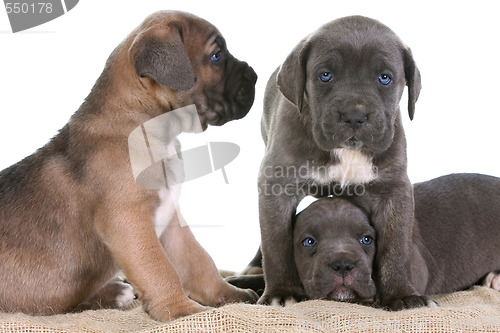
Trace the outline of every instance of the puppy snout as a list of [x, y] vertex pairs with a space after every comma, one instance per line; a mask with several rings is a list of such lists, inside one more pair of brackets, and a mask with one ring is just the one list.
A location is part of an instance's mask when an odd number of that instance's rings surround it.
[[243, 65], [245, 69], [244, 76], [244, 78], [254, 84], [257, 82], [257, 75], [256, 73], [251, 66], [250, 66], [245, 62], [243, 62]]
[[228, 97], [234, 101], [241, 112], [236, 118], [238, 119], [244, 116], [248, 111], [253, 103], [255, 95], [255, 84], [257, 80], [257, 75], [251, 66], [244, 62], [236, 60], [228, 70], [232, 74], [231, 79], [226, 82], [226, 89]]
[[228, 66], [227, 70], [247, 84], [255, 85], [257, 81], [257, 75], [253, 68], [245, 61], [241, 61], [233, 57], [234, 61]]
[[345, 125], [352, 128], [355, 131], [362, 127], [368, 120], [368, 115], [363, 105], [356, 105], [340, 113], [340, 121]]
[[344, 276], [349, 275], [355, 266], [355, 264], [353, 261], [346, 259], [340, 259], [342, 260], [338, 260], [331, 262], [330, 266], [335, 272], [342, 276]]

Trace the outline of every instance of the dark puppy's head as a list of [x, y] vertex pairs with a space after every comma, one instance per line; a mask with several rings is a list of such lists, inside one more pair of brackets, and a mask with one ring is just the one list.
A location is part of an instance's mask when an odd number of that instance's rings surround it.
[[294, 230], [294, 257], [299, 276], [308, 297], [315, 299], [327, 299], [341, 301], [359, 301], [374, 298], [376, 290], [375, 285], [372, 279], [372, 265], [375, 253], [375, 230], [370, 226], [367, 214], [359, 208], [346, 200], [337, 198], [324, 198], [315, 202], [297, 215]]
[[337, 148], [354, 148], [374, 152], [384, 151], [391, 145], [394, 134], [394, 124], [399, 111], [399, 103], [406, 83], [409, 91], [408, 112], [412, 120], [414, 112], [414, 107], [420, 91], [420, 74], [414, 63], [411, 52], [389, 28], [375, 20], [359, 16], [354, 16], [335, 20], [325, 25], [299, 43], [282, 65], [278, 74], [277, 83], [284, 96], [297, 106], [307, 121], [311, 122], [313, 136], [317, 146], [327, 151]]
[[221, 125], [231, 120], [243, 118], [253, 105], [257, 76], [249, 65], [234, 58], [229, 52], [224, 39], [216, 27], [204, 20], [191, 14], [173, 11], [162, 11], [151, 15], [143, 23], [132, 35], [133, 40], [128, 51], [129, 57], [143, 86], [148, 88], [159, 103], [169, 110], [192, 104], [196, 105], [203, 128], [209, 125]]

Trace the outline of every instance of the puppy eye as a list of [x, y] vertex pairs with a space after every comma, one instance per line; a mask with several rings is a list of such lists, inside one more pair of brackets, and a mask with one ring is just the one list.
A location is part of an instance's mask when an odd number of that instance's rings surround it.
[[217, 63], [222, 60], [223, 56], [223, 54], [221, 50], [219, 50], [210, 57], [210, 61], [216, 63]]
[[391, 83], [392, 81], [391, 77], [389, 75], [385, 74], [381, 74], [378, 79], [381, 84], [383, 85], [387, 85]]
[[311, 247], [315, 246], [317, 242], [316, 241], [315, 239], [311, 237], [307, 237], [307, 238], [303, 240], [302, 245], [303, 243], [303, 246], [307, 247]]
[[372, 244], [373, 240], [374, 239], [370, 236], [366, 235], [361, 238], [360, 243], [364, 245], [368, 245]]
[[324, 72], [320, 74], [319, 79], [323, 82], [328, 82], [332, 80], [333, 76], [334, 75], [330, 72]]

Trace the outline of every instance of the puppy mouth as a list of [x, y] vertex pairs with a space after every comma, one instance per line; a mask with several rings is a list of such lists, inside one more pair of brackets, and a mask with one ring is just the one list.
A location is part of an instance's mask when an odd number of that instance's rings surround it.
[[330, 286], [330, 292], [326, 295], [325, 299], [344, 302], [356, 302], [366, 300], [374, 297], [375, 293], [374, 285], [368, 281], [364, 282], [357, 277], [351, 274], [344, 276], [336, 275], [333, 280], [333, 285]]
[[353, 275], [349, 274], [345, 275], [336, 274], [333, 279], [334, 285], [332, 286], [333, 290], [328, 293], [327, 299], [339, 301], [351, 301], [357, 298], [357, 293], [353, 289], [354, 279]]
[[367, 143], [370, 144], [370, 136], [367, 135], [367, 131], [361, 131], [355, 132], [349, 129], [341, 128], [335, 126], [333, 127], [329, 127], [323, 124], [317, 125], [317, 130], [312, 132], [318, 146], [326, 150], [336, 149], [340, 148], [355, 149], [359, 150], [367, 147]]
[[216, 101], [218, 102], [212, 102], [212, 104], [207, 106], [206, 102], [196, 103], [198, 112], [199, 119], [203, 130], [207, 129], [208, 125], [216, 126], [220, 126], [227, 122], [224, 117], [225, 111], [226, 106], [222, 102]]
[[254, 99], [253, 88], [246, 87], [242, 87], [235, 98], [230, 101], [223, 99], [208, 101], [207, 105], [203, 105], [199, 108], [200, 114], [208, 124], [214, 126], [221, 126], [230, 121], [240, 119], [246, 116], [250, 110]]
[[358, 297], [357, 293], [350, 287], [343, 285], [341, 285], [333, 290], [327, 295], [326, 299], [344, 302], [348, 302], [356, 300]]
[[242, 106], [238, 104], [233, 105], [233, 104], [225, 102], [217, 102], [212, 106], [205, 110], [204, 115], [209, 125], [216, 126], [221, 126], [230, 121], [240, 119], [246, 116], [250, 109], [251, 103], [250, 106]]
[[206, 119], [208, 124], [214, 126], [220, 126], [224, 124], [225, 122], [222, 121], [223, 117], [220, 116], [220, 112], [223, 112], [220, 110], [209, 110], [205, 113]]
[[214, 126], [221, 126], [229, 121], [237, 119], [230, 116], [231, 112], [231, 106], [226, 103], [222, 102], [217, 102], [206, 110], [204, 115], [208, 124]]
[[354, 149], [358, 150], [362, 148], [363, 147], [363, 143], [359, 138], [355, 136], [351, 136], [341, 144], [341, 148]]

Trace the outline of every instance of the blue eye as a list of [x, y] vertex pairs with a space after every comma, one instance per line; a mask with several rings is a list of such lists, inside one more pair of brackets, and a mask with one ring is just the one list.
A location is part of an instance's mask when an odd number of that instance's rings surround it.
[[372, 244], [373, 240], [374, 239], [370, 236], [366, 235], [361, 238], [360, 243], [364, 245], [368, 245]]
[[384, 85], [389, 85], [392, 81], [391, 77], [389, 75], [385, 74], [381, 74], [378, 79], [381, 84]]
[[211, 62], [215, 62], [215, 63], [220, 61], [222, 58], [222, 51], [219, 50], [219, 51], [213, 54], [210, 59]]
[[328, 82], [332, 80], [333, 76], [331, 72], [322, 72], [324, 73], [320, 74], [319, 79], [323, 82]]
[[303, 240], [302, 245], [303, 243], [303, 246], [307, 247], [311, 247], [316, 245], [316, 243], [317, 243], [315, 239], [311, 237], [307, 237], [307, 238]]

